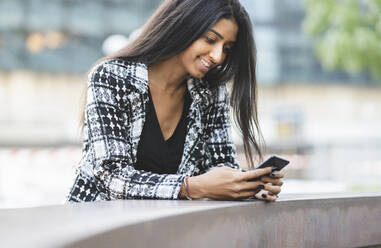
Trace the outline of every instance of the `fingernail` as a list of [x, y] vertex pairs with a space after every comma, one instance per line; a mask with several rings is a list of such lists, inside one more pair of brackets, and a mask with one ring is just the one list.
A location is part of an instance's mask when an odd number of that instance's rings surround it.
[[265, 194], [260, 195], [264, 198], [266, 198], [268, 196]]
[[264, 185], [260, 184], [259, 186], [258, 184], [258, 189], [264, 189], [266, 187]]

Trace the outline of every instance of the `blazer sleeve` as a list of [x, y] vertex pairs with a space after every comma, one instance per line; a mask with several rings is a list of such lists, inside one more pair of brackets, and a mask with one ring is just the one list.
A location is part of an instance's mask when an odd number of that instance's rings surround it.
[[230, 103], [229, 94], [227, 90], [226, 83], [221, 83], [216, 89], [216, 94], [208, 115], [207, 127], [206, 146], [207, 157], [206, 170], [208, 170], [213, 167], [228, 166], [232, 168], [239, 169], [239, 165], [237, 161], [237, 157], [236, 148], [232, 140], [232, 134], [230, 116]]
[[125, 106], [127, 103], [123, 101], [129, 93], [126, 89], [126, 80], [121, 78], [105, 69], [104, 64], [101, 64], [90, 73], [88, 79], [87, 98], [85, 111], [87, 128], [87, 140], [93, 162], [92, 167], [94, 176], [98, 190], [105, 194], [108, 199], [150, 198], [153, 199], [177, 199], [181, 186], [181, 184], [185, 176], [176, 174], [158, 174], [134, 169], [130, 135], [134, 133], [131, 123], [131, 106]]

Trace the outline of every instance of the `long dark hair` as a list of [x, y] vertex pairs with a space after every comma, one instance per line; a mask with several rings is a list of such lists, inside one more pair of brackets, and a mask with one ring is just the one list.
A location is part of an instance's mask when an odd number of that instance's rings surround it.
[[234, 115], [234, 121], [239, 128], [243, 139], [244, 152], [250, 168], [254, 166], [252, 150], [256, 151], [260, 161], [262, 157], [262, 153], [259, 145], [262, 138], [258, 122], [257, 109], [256, 54], [256, 49], [253, 37], [251, 21], [247, 13], [238, 0], [165, 0], [143, 27], [139, 35], [124, 48], [108, 58], [117, 58], [142, 62], [148, 65], [165, 60], [182, 52], [211, 28], [222, 18], [233, 18], [238, 25], [239, 29], [235, 44], [223, 64], [209, 71], [204, 77], [211, 85], [223, 81], [233, 81], [232, 92], [230, 100]]

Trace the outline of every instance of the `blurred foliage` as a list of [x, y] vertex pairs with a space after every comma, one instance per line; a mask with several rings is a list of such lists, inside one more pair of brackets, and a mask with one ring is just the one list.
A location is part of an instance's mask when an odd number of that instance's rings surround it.
[[306, 12], [306, 16], [303, 23], [303, 29], [315, 39], [316, 43], [316, 52], [324, 67], [328, 69], [343, 69], [350, 73], [356, 74], [362, 72], [370, 72], [374, 79], [381, 79], [381, 0], [305, 0]]
[[349, 191], [354, 192], [380, 192], [381, 190], [381, 185], [377, 184], [369, 184], [363, 183], [365, 184], [356, 184], [350, 185], [349, 190]]

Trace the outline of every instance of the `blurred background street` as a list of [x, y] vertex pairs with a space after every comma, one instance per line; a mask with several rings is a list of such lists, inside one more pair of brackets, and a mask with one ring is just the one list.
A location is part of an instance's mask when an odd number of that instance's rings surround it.
[[[287, 168], [283, 193], [381, 191], [381, 3], [370, 0], [282, 0], [240, 0], [252, 18], [258, 54], [257, 72], [259, 85], [259, 118], [266, 145], [266, 155], [275, 153], [290, 159], [291, 163]], [[73, 179], [74, 171], [81, 156], [81, 140], [79, 122], [87, 71], [96, 60], [121, 48], [140, 28], [161, 2], [157, 0], [49, 0], [0, 0], [0, 208], [25, 207], [63, 203]], [[234, 139], [237, 146], [242, 167], [246, 167], [239, 135], [234, 131]]]

